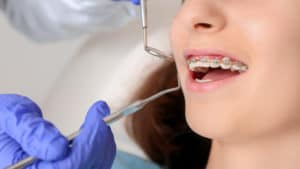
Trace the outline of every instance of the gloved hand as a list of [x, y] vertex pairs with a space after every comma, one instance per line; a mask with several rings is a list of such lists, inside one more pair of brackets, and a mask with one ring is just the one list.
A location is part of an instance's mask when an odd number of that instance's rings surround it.
[[109, 113], [109, 107], [103, 102], [98, 102], [93, 105], [88, 112], [85, 122], [82, 127], [79, 136], [74, 139], [71, 150], [68, 146], [68, 142], [51, 123], [48, 122], [43, 119], [41, 111], [37, 105], [27, 98], [22, 96], [5, 94], [0, 94], [0, 167], [1, 169], [15, 163], [24, 158], [30, 155], [45, 161], [38, 161], [25, 168], [28, 169], [75, 169], [110, 169], [116, 152], [115, 144], [111, 130], [101, 119]]
[[9, 19], [13, 26], [29, 37], [37, 41], [52, 41], [71, 38], [78, 36], [85, 33], [100, 31], [111, 31], [122, 27], [137, 16], [137, 10], [134, 4], [139, 4], [139, 0], [20, 0], [0, 0], [0, 7]]
[[[139, 5], [140, 4], [140, 0], [131, 0], [132, 3], [136, 5]], [[112, 0], [115, 1], [131, 1], [129, 0]]]
[[137, 5], [139, 5], [140, 4], [140, 0], [132, 0], [133, 3]]

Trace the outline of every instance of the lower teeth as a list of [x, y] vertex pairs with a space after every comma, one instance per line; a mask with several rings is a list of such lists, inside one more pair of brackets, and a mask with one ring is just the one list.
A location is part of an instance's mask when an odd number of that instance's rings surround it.
[[197, 79], [194, 80], [198, 83], [207, 83], [213, 81], [211, 79], [207, 79], [203, 80], [195, 78]]

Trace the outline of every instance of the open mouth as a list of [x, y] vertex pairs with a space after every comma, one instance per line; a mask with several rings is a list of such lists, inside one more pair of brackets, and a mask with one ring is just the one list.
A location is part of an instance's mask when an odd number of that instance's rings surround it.
[[238, 75], [248, 70], [248, 66], [242, 62], [232, 58], [225, 56], [188, 56], [187, 59], [188, 68], [192, 77], [193, 80], [197, 83], [207, 83], [219, 81], [227, 79]]

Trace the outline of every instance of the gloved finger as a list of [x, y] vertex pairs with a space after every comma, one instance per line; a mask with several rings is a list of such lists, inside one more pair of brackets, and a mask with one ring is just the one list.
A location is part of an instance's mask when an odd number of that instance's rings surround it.
[[0, 169], [5, 168], [13, 164], [14, 164], [20, 160], [23, 159], [28, 156], [22, 149], [20, 145], [14, 140], [5, 133], [1, 132], [3, 133], [0, 133]]
[[[116, 146], [113, 135], [112, 136], [112, 132], [109, 132], [110, 136], [109, 135], [109, 140], [107, 142], [107, 146], [106, 146], [109, 151], [104, 151], [107, 153], [104, 156], [105, 159], [102, 161], [102, 165], [100, 165], [104, 167], [103, 168], [111, 169], [115, 158], [116, 156]], [[98, 169], [100, 169], [99, 167]]]
[[100, 151], [105, 154], [101, 155], [101, 160], [100, 158], [95, 162], [93, 164], [92, 169], [111, 169], [116, 155], [116, 146], [113, 137], [112, 132], [109, 132], [110, 136], [107, 137], [110, 138], [106, 140], [106, 143], [104, 147], [107, 149]]
[[85, 169], [110, 169], [116, 152], [116, 148], [115, 144], [111, 130], [102, 119], [109, 114], [109, 109], [107, 105], [103, 102], [97, 102], [90, 108], [87, 115], [84, 123], [81, 128], [79, 135], [74, 139], [71, 150], [68, 157], [66, 159], [52, 163], [48, 162], [40, 162], [35, 165], [35, 168], [29, 168], [32, 169], [66, 169], [70, 168]]
[[[116, 146], [113, 135], [111, 129], [112, 128], [108, 128], [107, 138], [104, 146], [108, 151], [103, 151], [104, 154], [102, 155], [103, 159], [100, 160], [93, 165], [95, 165], [94, 167], [95, 169], [99, 169], [106, 168], [104, 169], [109, 169], [111, 168], [116, 155]], [[100, 166], [103, 168], [100, 168], [98, 167]]]
[[0, 122], [0, 130], [8, 135], [16, 141], [22, 148], [26, 152], [32, 156], [45, 160], [54, 160], [59, 159], [65, 156], [67, 152], [68, 148], [68, 142], [66, 138], [62, 136], [58, 130], [49, 122], [45, 121], [42, 117], [41, 109], [32, 101], [28, 98], [22, 96], [16, 95], [0, 95], [0, 111], [1, 115]]
[[[112, 132], [110, 128], [102, 119], [111, 113], [108, 106], [105, 102], [99, 101], [94, 104], [89, 110], [84, 123], [81, 129], [81, 132], [78, 138], [75, 139], [73, 145], [80, 147], [82, 149], [78, 152], [84, 152], [90, 155], [86, 155], [80, 158], [84, 160], [94, 159], [94, 161], [90, 164], [94, 165], [90, 167], [105, 169], [110, 169], [116, 152], [116, 147]], [[80, 146], [83, 142], [85, 146]], [[75, 157], [73, 160], [77, 160]]]
[[[95, 103], [90, 107], [86, 116], [85, 121], [81, 127], [81, 129], [84, 128], [85, 125], [91, 125], [98, 124], [100, 122], [106, 123], [102, 120], [111, 113], [108, 105], [103, 101], [98, 101]], [[108, 126], [106, 124], [102, 127], [108, 128]]]

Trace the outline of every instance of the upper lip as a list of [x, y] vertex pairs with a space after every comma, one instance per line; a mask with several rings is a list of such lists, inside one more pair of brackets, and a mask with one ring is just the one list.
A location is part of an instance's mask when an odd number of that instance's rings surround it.
[[227, 57], [233, 60], [239, 61], [243, 63], [245, 63], [242, 59], [237, 56], [230, 54], [224, 51], [213, 49], [189, 49], [184, 51], [184, 56], [187, 61], [194, 57], [203, 57], [208, 56], [223, 57]]

